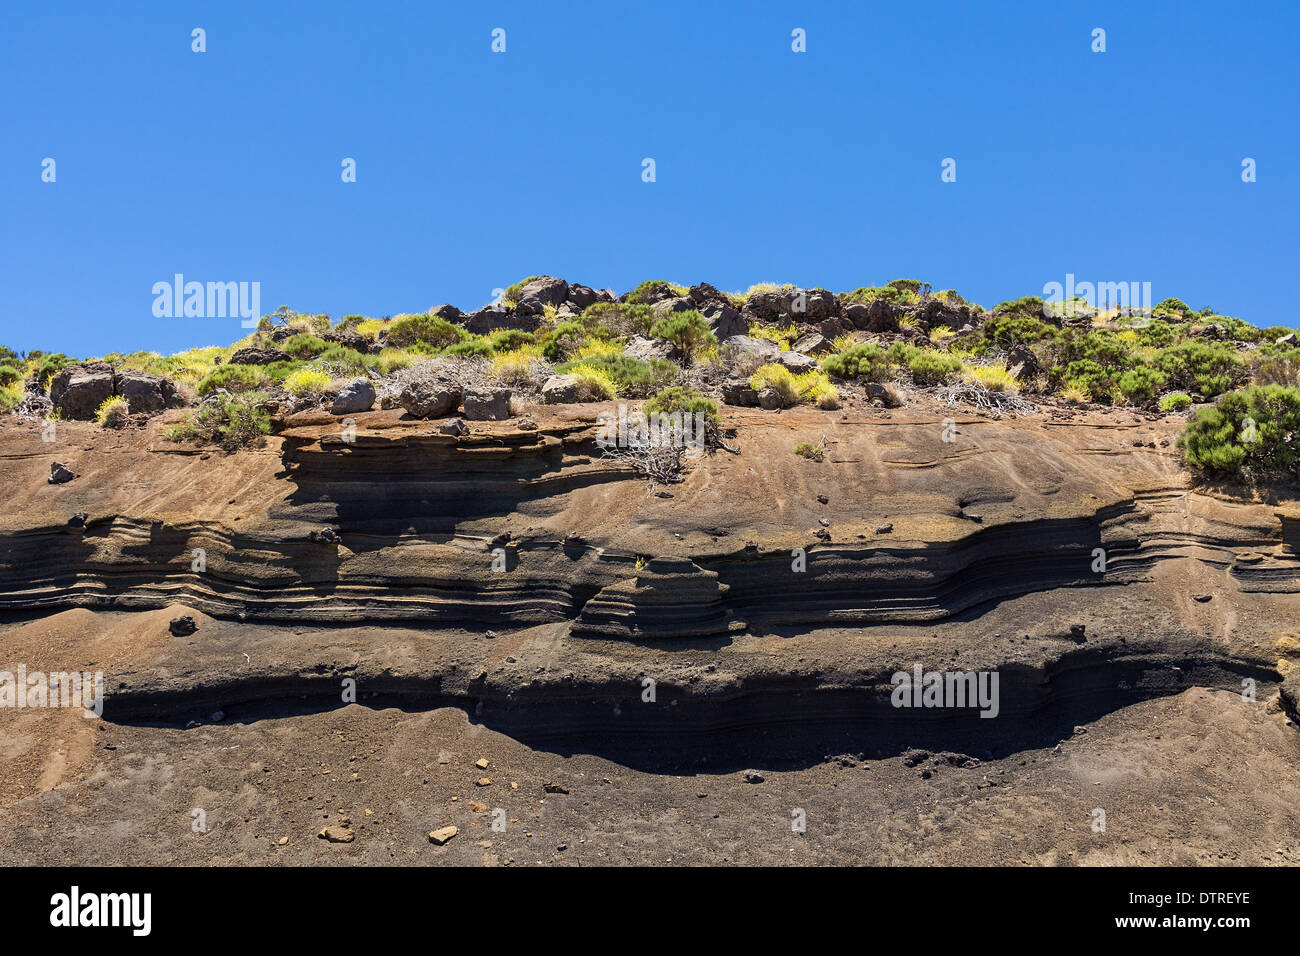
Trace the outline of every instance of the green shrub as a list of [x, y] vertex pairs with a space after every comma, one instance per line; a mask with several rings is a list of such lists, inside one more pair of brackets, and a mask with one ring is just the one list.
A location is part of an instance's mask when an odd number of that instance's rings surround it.
[[998, 304], [994, 309], [994, 313], [1014, 315], [1027, 318], [1041, 318], [1045, 313], [1046, 304], [1040, 296], [1026, 296], [1015, 300], [1008, 300]]
[[121, 428], [125, 426], [129, 418], [129, 407], [126, 399], [118, 394], [105, 399], [97, 409], [95, 415], [95, 421], [101, 428]]
[[674, 363], [659, 358], [648, 362], [624, 355], [600, 359], [587, 359], [557, 365], [554, 370], [557, 374], [568, 374], [580, 366], [594, 367], [604, 372], [615, 384], [620, 394], [637, 397], [653, 394], [671, 385], [681, 372]]
[[1246, 467], [1263, 474], [1286, 472], [1294, 475], [1300, 473], [1300, 388], [1269, 385], [1255, 386], [1222, 395], [1214, 406], [1200, 409], [1187, 426], [1179, 441], [1189, 464], [1206, 472], [1231, 475]]
[[1175, 298], [1166, 298], [1154, 306], [1152, 311], [1154, 315], [1161, 313], [1175, 317], [1179, 320], [1185, 320], [1191, 311], [1190, 307], [1186, 303], [1179, 299]]
[[1164, 386], [1168, 377], [1159, 370], [1144, 366], [1137, 366], [1122, 373], [1117, 380], [1116, 387], [1120, 395], [1128, 402], [1134, 404], [1144, 404], [1153, 400], [1155, 396]]
[[1193, 403], [1192, 397], [1183, 392], [1171, 392], [1162, 397], [1158, 403], [1159, 409], [1166, 412], [1182, 411], [1190, 407]]
[[455, 344], [445, 349], [443, 354], [450, 356], [463, 357], [476, 357], [491, 358], [494, 354], [494, 350], [489, 340], [479, 337], [475, 337]]
[[[54, 353], [46, 355], [36, 352], [37, 362], [35, 369], [34, 380], [47, 387], [50, 379], [62, 369], [74, 363], [70, 357], [63, 353]], [[33, 357], [29, 355], [29, 360]]]
[[317, 359], [319, 363], [348, 372], [363, 372], [370, 366], [371, 360], [366, 356], [355, 350], [337, 344], [331, 346], [319, 355]]
[[1036, 317], [1009, 314], [993, 315], [981, 327], [980, 332], [984, 352], [991, 349], [1008, 350], [1017, 345], [1026, 344], [1059, 337], [1060, 330]]
[[469, 338], [468, 331], [451, 323], [442, 317], [431, 314], [419, 314], [405, 317], [394, 321], [389, 328], [387, 343], [396, 347], [408, 348], [421, 344], [432, 347], [435, 351], [443, 349]]
[[799, 442], [794, 447], [794, 453], [806, 459], [816, 461], [820, 461], [824, 454], [824, 447], [820, 445], [815, 445], [809, 442]]
[[717, 345], [717, 340], [707, 320], [696, 310], [687, 310], [672, 314], [660, 320], [651, 329], [651, 336], [669, 341], [681, 351], [689, 364], [700, 349], [710, 345]]
[[549, 362], [562, 362], [571, 356], [585, 345], [589, 338], [587, 330], [580, 321], [566, 320], [555, 326], [545, 337], [546, 341], [543, 347], [543, 355]]
[[329, 343], [314, 335], [306, 333], [300, 333], [285, 340], [280, 346], [283, 351], [295, 358], [301, 360], [308, 360], [318, 356], [329, 348]]
[[841, 379], [864, 379], [872, 381], [883, 381], [890, 376], [890, 361], [887, 351], [876, 343], [861, 343], [852, 346], [842, 352], [821, 358], [821, 366], [828, 374]]
[[23, 373], [21, 368], [10, 362], [0, 362], [0, 387], [8, 386], [17, 382], [23, 378]]
[[951, 382], [961, 370], [962, 364], [958, 358], [947, 353], [919, 349], [909, 360], [908, 367], [914, 382], [919, 386], [945, 385]]
[[915, 291], [890, 285], [878, 287], [861, 287], [851, 292], [844, 294], [841, 298], [850, 303], [869, 304], [874, 301], [881, 300], [893, 305], [900, 306], [913, 305], [919, 301], [919, 297]]
[[586, 308], [580, 318], [587, 329], [603, 328], [619, 336], [641, 335], [648, 336], [659, 315], [652, 307], [643, 304], [598, 302]]
[[1153, 358], [1153, 365], [1166, 374], [1170, 385], [1175, 388], [1195, 390], [1210, 399], [1234, 387], [1243, 377], [1243, 363], [1236, 351], [1226, 346], [1191, 340], [1158, 351]]
[[625, 303], [632, 304], [647, 304], [663, 298], [666, 292], [676, 296], [684, 296], [687, 291], [685, 287], [662, 280], [646, 280], [627, 293], [624, 299]]
[[503, 296], [504, 301], [511, 306], [516, 304], [524, 286], [540, 277], [537, 276], [529, 276], [508, 286], [505, 290]]
[[238, 395], [221, 396], [219, 400], [201, 406], [189, 420], [169, 427], [165, 435], [169, 440], [178, 442], [217, 443], [228, 452], [257, 443], [271, 431], [269, 411], [266, 406], [267, 396], [260, 392], [246, 392]]
[[536, 338], [533, 334], [520, 330], [504, 329], [491, 332], [488, 337], [489, 344], [494, 352], [504, 352], [513, 351], [525, 345], [535, 344]]
[[1139, 345], [1147, 347], [1164, 348], [1174, 344], [1180, 336], [1168, 322], [1158, 319], [1153, 319], [1149, 325], [1137, 329]]
[[302, 396], [321, 393], [327, 389], [331, 381], [331, 376], [323, 370], [312, 366], [305, 366], [295, 370], [285, 378], [283, 385], [286, 390], [296, 396]]
[[229, 364], [215, 367], [199, 381], [195, 391], [201, 398], [219, 389], [234, 393], [249, 391], [260, 387], [265, 384], [267, 377], [260, 366]]
[[662, 413], [672, 414], [678, 412], [688, 415], [702, 413], [708, 417], [716, 420], [718, 416], [718, 406], [713, 400], [693, 389], [683, 386], [672, 386], [658, 393], [646, 403], [644, 410], [647, 415]]

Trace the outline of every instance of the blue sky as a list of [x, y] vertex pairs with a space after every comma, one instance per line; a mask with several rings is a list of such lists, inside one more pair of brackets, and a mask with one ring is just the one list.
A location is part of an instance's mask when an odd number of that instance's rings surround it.
[[[284, 303], [306, 312], [393, 314], [447, 302], [473, 309], [518, 277], [543, 272], [621, 292], [648, 277], [738, 289], [763, 280], [842, 290], [915, 276], [989, 306], [1065, 280], [1151, 282], [1155, 300], [1171, 295], [1264, 325], [1294, 325], [1297, 123], [1297, 3], [720, 3], [661, 0], [637, 3], [101, 3], [11, 4], [0, 32], [0, 344], [85, 356], [147, 347], [166, 352], [241, 338], [237, 319], [154, 317], [152, 285], [182, 272], [189, 281], [260, 281], [262, 312]], [[357, 183], [341, 182], [342, 158], [356, 158]], [[1242, 158], [1256, 159], [1258, 182], [1241, 182]], [[206, 29], [207, 53], [191, 52], [192, 28]], [[957, 182], [941, 183], [941, 161], [957, 160]], [[491, 30], [506, 29], [506, 53], [491, 52]], [[807, 53], [791, 52], [792, 29], [806, 30]], [[655, 158], [657, 182], [641, 181], [642, 158]], [[43, 158], [56, 159], [56, 183], [41, 182]], [[1106, 29], [1106, 53], [1090, 51], [1095, 27]]]

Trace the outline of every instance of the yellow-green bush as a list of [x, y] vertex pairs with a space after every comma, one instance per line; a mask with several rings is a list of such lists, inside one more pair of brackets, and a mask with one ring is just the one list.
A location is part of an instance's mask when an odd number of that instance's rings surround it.
[[324, 391], [329, 385], [331, 381], [330, 375], [321, 369], [310, 366], [305, 366], [290, 373], [283, 383], [285, 390], [296, 396], [301, 396]]

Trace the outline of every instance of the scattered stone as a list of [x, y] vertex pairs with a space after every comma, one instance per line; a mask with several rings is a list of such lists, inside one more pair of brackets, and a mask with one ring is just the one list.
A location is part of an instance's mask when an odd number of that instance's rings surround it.
[[1071, 637], [1078, 641], [1084, 641], [1086, 634], [1086, 624], [1070, 624], [1070, 631]]
[[743, 778], [747, 783], [754, 784], [762, 784], [765, 780], [764, 775], [758, 771], [753, 769], [749, 769], [743, 772]]
[[886, 523], [875, 527], [875, 534], [885, 534], [892, 533], [894, 529], [893, 523]]
[[84, 528], [89, 515], [84, 512], [79, 512], [70, 518], [67, 523], [69, 527], [77, 529]]
[[807, 355], [792, 350], [780, 353], [780, 363], [795, 373], [801, 373], [809, 371], [818, 367], [817, 360]]
[[458, 826], [450, 825], [433, 831], [428, 834], [428, 839], [436, 845], [444, 845], [459, 833]]
[[480, 769], [486, 770], [489, 765], [489, 761], [485, 758], [481, 758], [475, 762], [475, 766]]
[[54, 484], [60, 484], [69, 482], [78, 476], [61, 462], [56, 461], [51, 463], [51, 473], [47, 483]]
[[483, 787], [490, 786], [492, 782], [490, 778], [484, 777], [475, 781], [476, 786]]
[[544, 783], [544, 791], [549, 794], [569, 794], [569, 789], [563, 785], [556, 783]]
[[336, 397], [331, 407], [331, 414], [340, 415], [359, 413], [369, 411], [373, 406], [376, 399], [376, 391], [372, 382], [366, 377], [357, 377], [345, 384]]
[[341, 826], [327, 826], [318, 833], [318, 837], [326, 840], [331, 843], [351, 843], [355, 838], [355, 834], [348, 828]]
[[511, 418], [510, 406], [512, 391], [506, 388], [487, 388], [475, 390], [467, 390], [463, 396], [463, 407], [466, 419], [479, 421], [492, 420], [499, 421]]
[[1212, 594], [1199, 594], [1194, 596], [1194, 600], [1200, 603], [1204, 603], [1208, 602], [1212, 600]]
[[784, 407], [784, 402], [781, 395], [776, 389], [769, 387], [765, 387], [757, 393], [758, 403], [759, 407], [765, 410], [778, 410]]
[[733, 380], [722, 383], [721, 392], [724, 403], [735, 406], [748, 407], [757, 407], [759, 403], [758, 392], [750, 386], [748, 380]]
[[441, 423], [437, 427], [438, 433], [459, 437], [469, 433], [469, 428], [462, 419], [454, 418]]
[[470, 811], [476, 813], [482, 813], [487, 811], [488, 807], [485, 803], [475, 801], [471, 801], [467, 804]]
[[340, 542], [341, 538], [337, 531], [330, 527], [320, 530], [311, 532], [309, 535], [310, 540], [329, 545], [334, 545]]
[[198, 629], [197, 625], [192, 616], [188, 615], [183, 615], [170, 621], [169, 626], [170, 633], [174, 636], [186, 636], [195, 633]]

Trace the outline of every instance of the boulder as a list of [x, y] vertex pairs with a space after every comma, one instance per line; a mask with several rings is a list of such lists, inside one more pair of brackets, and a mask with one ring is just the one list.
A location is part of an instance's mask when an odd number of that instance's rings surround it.
[[814, 332], [803, 335], [792, 344], [792, 351], [808, 355], [820, 355], [833, 349], [832, 343], [822, 334]]
[[335, 415], [351, 414], [369, 411], [373, 406], [376, 399], [376, 391], [373, 384], [369, 378], [362, 376], [353, 379], [344, 385], [336, 397], [331, 407], [331, 413]]
[[558, 374], [550, 377], [542, 386], [542, 396], [545, 404], [566, 404], [579, 402], [581, 391], [581, 380], [577, 375], [567, 374]]
[[673, 361], [679, 361], [682, 357], [680, 350], [667, 340], [643, 337], [638, 335], [633, 337], [624, 350], [625, 355], [647, 362], [659, 359]]
[[[653, 305], [663, 300], [677, 298], [679, 294], [668, 282], [659, 280], [646, 283], [644, 288], [639, 287], [638, 298], [640, 303]], [[626, 302], [634, 289], [619, 297], [618, 301]]]
[[789, 310], [795, 319], [812, 323], [819, 323], [838, 314], [840, 310], [838, 298], [832, 293], [822, 289], [800, 290], [791, 295]]
[[758, 392], [750, 386], [748, 380], [733, 380], [722, 383], [721, 394], [725, 404], [746, 407], [758, 407], [759, 403]]
[[1281, 346], [1294, 346], [1297, 342], [1297, 335], [1295, 332], [1291, 332], [1276, 339], [1275, 344]]
[[740, 312], [728, 302], [722, 301], [705, 304], [699, 310], [701, 314], [709, 324], [718, 340], [723, 341], [733, 336], [744, 335], [748, 329], [748, 324]]
[[114, 395], [114, 376], [112, 366], [105, 363], [95, 363], [85, 366], [70, 366], [61, 370], [52, 378], [49, 391], [51, 403], [68, 419], [91, 420], [102, 403]]
[[721, 305], [732, 306], [732, 299], [725, 293], [708, 283], [701, 283], [690, 288], [688, 293], [695, 306], [702, 311], [704, 306], [713, 305]]
[[510, 403], [512, 392], [508, 388], [485, 388], [474, 390], [467, 390], [463, 396], [463, 406], [465, 418], [472, 420], [505, 420], [511, 418]]
[[564, 280], [556, 277], [544, 276], [531, 280], [521, 288], [516, 305], [516, 311], [525, 315], [542, 315], [546, 305], [559, 306], [569, 298], [569, 284]]
[[788, 351], [780, 353], [780, 362], [787, 368], [796, 373], [806, 372], [819, 367], [816, 359], [795, 351]]
[[464, 317], [464, 313], [460, 309], [453, 305], [447, 304], [443, 304], [431, 310], [432, 314], [454, 324], [459, 324]]
[[752, 313], [758, 319], [765, 322], [775, 322], [786, 316], [790, 311], [790, 305], [795, 293], [791, 290], [775, 290], [755, 293], [747, 298], [744, 305], [745, 311]]
[[468, 427], [460, 418], [454, 418], [440, 424], [437, 428], [438, 433], [459, 437], [470, 432]]
[[159, 412], [167, 408], [183, 406], [185, 402], [172, 381], [165, 377], [134, 370], [124, 370], [117, 373], [114, 378], [114, 387], [116, 393], [126, 399], [130, 414]]
[[398, 403], [411, 415], [420, 418], [440, 417], [455, 411], [461, 400], [461, 391], [451, 385], [436, 381], [415, 381], [407, 384], [402, 390], [398, 398]]
[[260, 365], [266, 365], [281, 361], [288, 361], [292, 358], [285, 352], [279, 349], [271, 348], [248, 347], [238, 350], [232, 354], [228, 364]]
[[694, 301], [688, 297], [675, 297], [661, 300], [653, 304], [652, 308], [657, 311], [672, 313], [682, 312], [691, 310], [696, 308]]
[[757, 393], [758, 406], [766, 410], [777, 410], [784, 407], [784, 402], [779, 392], [773, 388], [769, 387], [765, 387]]
[[1033, 351], [1026, 344], [1017, 344], [1009, 350], [1006, 361], [1007, 366], [1012, 375], [1018, 378], [1026, 378], [1034, 376], [1041, 372], [1041, 366]]
[[723, 345], [731, 347], [746, 356], [752, 356], [766, 360], [774, 361], [778, 359], [781, 353], [778, 345], [771, 340], [743, 335], [734, 335], [724, 340]]
[[197, 625], [192, 616], [188, 615], [183, 615], [170, 621], [169, 626], [170, 633], [174, 636], [186, 636], [195, 633], [198, 629]]
[[51, 463], [51, 473], [48, 479], [48, 483], [53, 484], [61, 484], [72, 480], [78, 476], [61, 462], [55, 461]]
[[897, 388], [891, 385], [873, 382], [868, 382], [865, 387], [866, 393], [870, 399], [881, 402], [886, 407], [894, 408], [902, 406], [902, 397]]
[[589, 287], [578, 284], [570, 284], [569, 289], [568, 300], [580, 311], [601, 300], [598, 293]]

